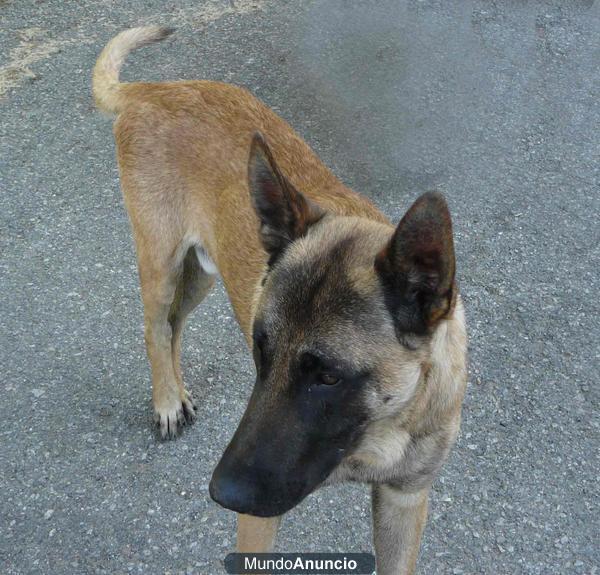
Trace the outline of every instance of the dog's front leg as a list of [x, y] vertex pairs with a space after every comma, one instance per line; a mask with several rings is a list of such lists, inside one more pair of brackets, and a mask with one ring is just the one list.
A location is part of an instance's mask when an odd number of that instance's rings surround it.
[[386, 484], [373, 485], [372, 496], [374, 536], [377, 570], [377, 575], [413, 575], [415, 568], [422, 534], [426, 522], [428, 503], [429, 488], [418, 492], [408, 493]]
[[268, 518], [258, 517], [242, 514], [238, 514], [237, 533], [237, 551], [240, 553], [263, 553], [270, 552], [273, 548], [280, 521], [282, 516]]

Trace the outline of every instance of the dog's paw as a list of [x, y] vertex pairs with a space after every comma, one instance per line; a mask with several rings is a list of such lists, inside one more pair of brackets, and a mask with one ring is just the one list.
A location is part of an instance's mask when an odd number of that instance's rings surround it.
[[196, 414], [197, 408], [190, 393], [186, 390], [183, 399], [166, 407], [162, 406], [159, 407], [155, 406], [154, 415], [154, 420], [162, 439], [173, 439], [180, 435], [182, 428], [186, 425], [191, 425], [196, 419]]

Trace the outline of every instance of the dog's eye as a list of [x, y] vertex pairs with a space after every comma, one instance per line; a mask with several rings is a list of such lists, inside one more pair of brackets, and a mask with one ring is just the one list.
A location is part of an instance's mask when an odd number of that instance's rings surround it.
[[323, 373], [321, 374], [320, 375], [320, 379], [323, 384], [331, 386], [335, 385], [342, 380], [338, 377], [332, 374], [328, 373]]

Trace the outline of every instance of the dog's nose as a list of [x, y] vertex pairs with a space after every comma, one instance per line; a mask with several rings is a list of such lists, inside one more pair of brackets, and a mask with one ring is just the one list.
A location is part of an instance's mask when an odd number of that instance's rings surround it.
[[237, 473], [233, 473], [228, 470], [220, 470], [218, 466], [211, 479], [209, 486], [209, 493], [212, 499], [221, 506], [239, 513], [252, 514], [252, 510], [256, 507], [256, 488], [245, 474]]

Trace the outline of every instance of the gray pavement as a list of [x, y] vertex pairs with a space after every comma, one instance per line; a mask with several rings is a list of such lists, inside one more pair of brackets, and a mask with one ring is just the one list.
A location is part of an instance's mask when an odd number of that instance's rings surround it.
[[[420, 574], [592, 574], [598, 572], [599, 375], [600, 41], [600, 7], [596, 1], [347, 1], [151, 0], [111, 1], [0, 0], [0, 367], [0, 574], [219, 574], [222, 558], [234, 546], [234, 516], [208, 499], [209, 477], [243, 410], [253, 382], [253, 365], [220, 285], [193, 315], [186, 331], [183, 372], [199, 403], [199, 422], [175, 442], [159, 443], [151, 430], [149, 372], [143, 347], [142, 316], [134, 252], [118, 183], [110, 121], [95, 112], [90, 95], [90, 70], [105, 41], [125, 27], [147, 23], [175, 25], [179, 32], [163, 44], [133, 54], [124, 70], [124, 79], [210, 78], [243, 84], [285, 117], [345, 182], [369, 196], [395, 221], [424, 190], [438, 189], [447, 194], [455, 222], [459, 277], [470, 325], [471, 373], [460, 440], [435, 486], [420, 561]], [[368, 488], [344, 485], [315, 493], [284, 519], [278, 550], [371, 550]]]

